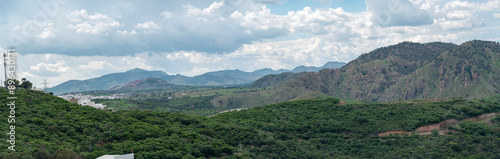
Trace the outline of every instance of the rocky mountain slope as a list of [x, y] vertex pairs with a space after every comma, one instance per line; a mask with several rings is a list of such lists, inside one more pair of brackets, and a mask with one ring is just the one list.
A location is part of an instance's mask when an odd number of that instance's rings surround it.
[[[217, 105], [223, 105], [228, 101], [240, 104], [243, 108], [287, 101], [315, 92], [319, 92], [331, 96], [347, 99], [384, 102], [398, 100], [421, 99], [448, 99], [454, 97], [463, 97], [468, 99], [485, 97], [492, 94], [499, 93], [500, 44], [496, 42], [474, 40], [459, 45], [436, 42], [423, 44], [407, 42], [377, 49], [359, 57], [340, 69], [324, 69], [318, 72], [305, 73], [282, 83], [268, 90], [236, 95], [218, 97], [212, 102]], [[260, 80], [250, 85], [264, 85], [265, 81]], [[277, 76], [273, 78], [267, 80], [272, 81], [283, 77]]]

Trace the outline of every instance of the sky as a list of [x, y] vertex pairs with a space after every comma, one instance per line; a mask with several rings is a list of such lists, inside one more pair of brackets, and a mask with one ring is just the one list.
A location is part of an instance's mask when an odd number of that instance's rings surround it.
[[500, 41], [500, 0], [328, 0], [219, 0], [163, 1], [101, 0], [71, 1], [67, 0], [19, 1], [0, 0], [0, 52], [12, 47], [19, 53], [17, 70], [19, 78], [26, 78], [38, 88], [42, 87], [43, 79], [47, 79], [49, 87], [74, 79], [83, 80], [137, 68], [149, 70], [160, 70], [172, 75], [179, 74], [190, 76], [199, 75], [207, 72], [228, 69], [238, 69], [244, 71], [252, 71], [263, 68], [282, 69], [291, 69], [300, 65], [311, 66], [321, 66], [329, 61], [349, 62], [361, 55], [377, 48], [408, 41], [421, 43], [439, 41], [459, 44], [473, 39]]

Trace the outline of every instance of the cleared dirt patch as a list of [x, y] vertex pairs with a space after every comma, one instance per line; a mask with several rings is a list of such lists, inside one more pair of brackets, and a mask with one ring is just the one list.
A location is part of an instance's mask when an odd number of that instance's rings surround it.
[[[447, 128], [450, 126], [457, 126], [461, 121], [459, 121], [455, 119], [451, 119], [435, 124], [434, 124], [422, 126], [410, 132], [406, 131], [398, 130], [391, 131], [379, 133], [378, 136], [386, 136], [391, 134], [395, 135], [396, 134], [401, 134], [399, 135], [407, 134], [409, 135], [413, 133], [420, 135], [430, 135], [432, 130], [437, 129], [440, 135], [445, 135], [449, 132], [457, 133], [459, 131], [448, 130]], [[462, 121], [468, 120], [477, 122], [490, 119], [494, 117], [495, 117], [496, 114], [500, 114], [500, 113], [486, 113], [488, 114], [483, 114], [476, 117], [467, 118], [463, 120]]]

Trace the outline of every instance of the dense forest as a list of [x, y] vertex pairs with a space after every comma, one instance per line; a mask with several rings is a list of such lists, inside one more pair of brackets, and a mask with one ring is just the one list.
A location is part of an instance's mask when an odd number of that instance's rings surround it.
[[[403, 101], [391, 103], [357, 104], [343, 104], [336, 98], [313, 100], [302, 100], [265, 106], [208, 117], [158, 111], [123, 110], [115, 112], [77, 105], [39, 91], [19, 89], [16, 93], [17, 98], [16, 117], [16, 153], [6, 148], [11, 144], [7, 142], [1, 142], [0, 156], [4, 158], [95, 158], [105, 154], [122, 154], [129, 153], [133, 150], [137, 159], [174, 158], [444, 158], [451, 157], [486, 158], [500, 158], [500, 117], [497, 115], [481, 121], [470, 121], [464, 119], [492, 112], [500, 112], [499, 95], [477, 100], [456, 99], [444, 101]], [[456, 119], [462, 122], [457, 125], [448, 127], [451, 131], [443, 135], [434, 130], [428, 135], [410, 134], [379, 136], [379, 133], [396, 130], [413, 131], [421, 126], [438, 123], [448, 119]], [[9, 126], [6, 119], [0, 125], [2, 129], [0, 139], [6, 141]], [[7, 90], [0, 89], [0, 101], [3, 106], [7, 104]], [[2, 111], [3, 117], [8, 116], [8, 111]]]

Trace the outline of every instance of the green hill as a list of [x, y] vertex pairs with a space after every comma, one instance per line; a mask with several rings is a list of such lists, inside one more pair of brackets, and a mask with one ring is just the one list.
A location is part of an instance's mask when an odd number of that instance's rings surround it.
[[[16, 93], [16, 153], [7, 149], [9, 142], [0, 142], [0, 156], [7, 159], [18, 158], [95, 158], [104, 154], [126, 154], [134, 150], [136, 159], [175, 158], [387, 158], [498, 158], [500, 153], [500, 117], [493, 118], [490, 125], [478, 122], [464, 122], [453, 128], [454, 132], [441, 136], [437, 134], [431, 135], [388, 136], [378, 137], [377, 133], [395, 130], [413, 131], [420, 126], [437, 123], [449, 119], [463, 119], [487, 113], [500, 111], [500, 103], [494, 103], [496, 95], [487, 100], [476, 100], [468, 101], [460, 99], [438, 102], [411, 103], [339, 104], [339, 99], [333, 98], [317, 100], [302, 100], [277, 104], [239, 111], [220, 114], [210, 118], [183, 114], [154, 111], [124, 111], [112, 112], [74, 104], [39, 91], [19, 90]], [[1, 132], [0, 139], [7, 141], [8, 122], [0, 122]], [[0, 89], [0, 104], [7, 105], [7, 90]], [[2, 111], [6, 117], [8, 111]]]
[[367, 102], [386, 102], [398, 100], [425, 99], [450, 99], [454, 97], [463, 97], [468, 99], [481, 98], [494, 94], [500, 93], [500, 74], [497, 70], [500, 70], [500, 44], [496, 42], [474, 40], [460, 45], [438, 42], [421, 44], [417, 43], [405, 42], [396, 45], [380, 48], [360, 56], [340, 69], [324, 69], [318, 72], [309, 72], [296, 77], [292, 75], [270, 76], [257, 81], [251, 85], [275, 86], [270, 89], [257, 92], [219, 97], [213, 100], [214, 105], [223, 106], [226, 102], [238, 103], [243, 107], [251, 107], [288, 101], [307, 94], [313, 91], [317, 91], [333, 97], [360, 100]]
[[284, 82], [288, 81], [297, 77], [305, 73], [301, 72], [303, 73], [296, 73], [286, 72], [284, 73], [267, 75], [257, 80], [248, 86], [248, 87], [253, 88], [263, 88], [271, 86], [276, 86], [281, 84]]

